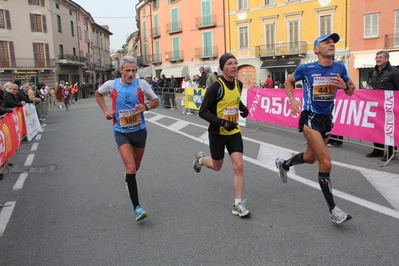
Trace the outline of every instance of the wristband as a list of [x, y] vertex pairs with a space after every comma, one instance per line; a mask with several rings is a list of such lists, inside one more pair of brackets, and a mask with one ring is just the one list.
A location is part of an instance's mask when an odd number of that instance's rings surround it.
[[149, 106], [145, 104], [146, 110], [147, 111], [151, 110], [150, 109]]
[[346, 82], [347, 88], [342, 90], [346, 91], [350, 89], [350, 86], [348, 82]]

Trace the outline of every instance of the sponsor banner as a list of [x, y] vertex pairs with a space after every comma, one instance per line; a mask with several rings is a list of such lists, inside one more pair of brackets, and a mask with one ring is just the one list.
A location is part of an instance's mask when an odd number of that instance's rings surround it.
[[[398, 100], [399, 94], [395, 91], [365, 90], [356, 90], [352, 96], [347, 96], [343, 90], [338, 90], [335, 101], [335, 106], [333, 112], [333, 120], [334, 126], [332, 130], [332, 134], [373, 142], [383, 143], [394, 146], [398, 146], [399, 140], [399, 134], [394, 134], [398, 130], [399, 116], [399, 108], [399, 104], [395, 105]], [[248, 89], [248, 95], [247, 106], [249, 110], [249, 114], [248, 118], [259, 121], [285, 126], [297, 128], [299, 117], [293, 117], [291, 114], [291, 109], [289, 101], [284, 89]], [[294, 92], [295, 97], [302, 102], [303, 96], [303, 89], [295, 89]]]
[[22, 108], [13, 108], [13, 113], [7, 113], [0, 121], [0, 166], [3, 166], [11, 157], [15, 153], [19, 147], [22, 137], [24, 131], [23, 126], [23, 117]]
[[195, 110], [199, 110], [200, 106], [201, 106], [204, 95], [205, 95], [206, 89], [202, 88], [186, 88], [184, 89], [185, 97], [185, 108], [193, 109]]
[[34, 104], [25, 104], [23, 107], [25, 126], [24, 128], [26, 129], [27, 140], [30, 141], [36, 136], [38, 132], [42, 129], [36, 109]]

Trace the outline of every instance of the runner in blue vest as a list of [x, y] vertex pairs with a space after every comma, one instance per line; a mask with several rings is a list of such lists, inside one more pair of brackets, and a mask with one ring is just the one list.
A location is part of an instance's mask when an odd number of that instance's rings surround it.
[[[330, 155], [326, 145], [328, 141], [332, 127], [332, 111], [334, 107], [334, 100], [338, 89], [342, 89], [349, 96], [354, 93], [355, 86], [347, 74], [347, 70], [343, 64], [338, 62], [334, 62], [335, 50], [335, 45], [339, 40], [339, 35], [335, 33], [321, 36], [314, 41], [314, 53], [319, 57], [317, 62], [301, 65], [296, 70], [284, 83], [287, 95], [291, 105], [293, 115], [300, 114], [299, 127], [299, 131], [303, 133], [307, 141], [307, 147], [306, 151], [298, 154], [287, 160], [276, 158], [276, 165], [279, 171], [279, 177], [284, 183], [287, 182], [287, 173], [290, 166], [306, 163], [312, 164], [317, 161], [319, 167], [318, 178], [321, 189], [329, 208], [331, 221], [335, 224], [340, 224], [352, 218], [350, 214], [344, 212], [337, 207], [333, 199], [332, 188], [330, 180], [330, 174], [332, 165]], [[300, 101], [296, 100], [293, 92], [294, 88], [293, 84], [301, 79], [304, 86], [303, 108]]]

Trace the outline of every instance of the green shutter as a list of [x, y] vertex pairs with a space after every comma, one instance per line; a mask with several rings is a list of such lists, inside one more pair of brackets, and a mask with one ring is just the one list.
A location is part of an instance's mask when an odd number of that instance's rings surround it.
[[211, 5], [210, 0], [205, 0], [201, 2], [202, 10], [202, 25], [204, 26], [211, 25], [212, 22], [211, 17]]
[[154, 35], [158, 36], [157, 35], [159, 34], [158, 19], [158, 14], [155, 14], [154, 17]]
[[176, 36], [172, 38], [173, 50], [173, 59], [180, 59], [180, 37], [178, 36]]
[[172, 31], [178, 31], [179, 27], [178, 22], [179, 24], [178, 19], [178, 8], [173, 8], [172, 10], [171, 8], [171, 13], [172, 27]]

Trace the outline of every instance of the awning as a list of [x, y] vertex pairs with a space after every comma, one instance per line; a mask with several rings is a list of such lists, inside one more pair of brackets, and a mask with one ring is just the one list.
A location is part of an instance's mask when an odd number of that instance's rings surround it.
[[138, 74], [140, 78], [151, 77], [152, 77], [153, 73], [153, 66], [149, 66], [147, 67], [141, 68], [138, 70]]
[[185, 77], [188, 73], [188, 66], [184, 65], [180, 66], [169, 66], [165, 68], [162, 69], [161, 74], [164, 74], [166, 78], [170, 78], [171, 74], [172, 75], [175, 77]]
[[399, 66], [399, 52], [390, 52], [389, 55], [390, 55], [389, 60], [390, 64], [393, 66]]
[[299, 64], [299, 60], [275, 60], [273, 61], [264, 61], [262, 64], [261, 69], [274, 68], [291, 67], [295, 67]]
[[366, 54], [356, 54], [354, 60], [354, 68], [373, 68], [375, 65], [375, 54], [373, 53], [370, 53]]

